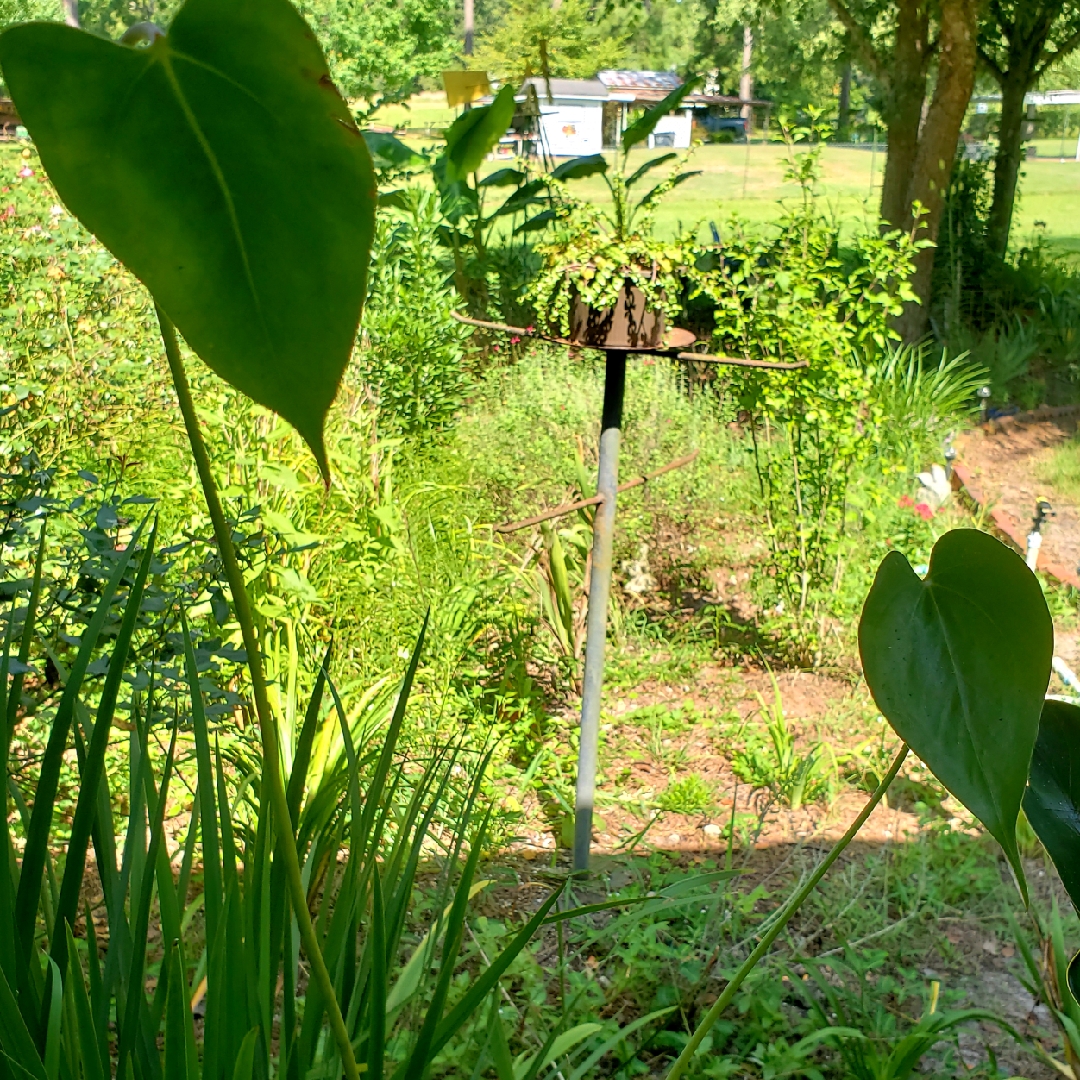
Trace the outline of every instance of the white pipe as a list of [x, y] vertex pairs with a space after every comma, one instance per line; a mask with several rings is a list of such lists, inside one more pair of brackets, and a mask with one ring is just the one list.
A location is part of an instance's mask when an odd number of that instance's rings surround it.
[[1041, 546], [1042, 539], [1041, 534], [1038, 530], [1033, 530], [1027, 537], [1026, 564], [1031, 571], [1036, 570], [1039, 551]]
[[1052, 657], [1052, 666], [1053, 670], [1070, 689], [1080, 691], [1080, 679], [1065, 663], [1059, 656]]

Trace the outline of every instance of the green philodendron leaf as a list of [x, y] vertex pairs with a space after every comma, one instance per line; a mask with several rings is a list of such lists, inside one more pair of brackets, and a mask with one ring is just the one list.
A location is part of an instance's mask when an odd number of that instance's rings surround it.
[[684, 98], [694, 91], [702, 81], [701, 76], [696, 76], [687, 80], [654, 106], [646, 111], [643, 115], [627, 126], [623, 133], [621, 141], [622, 148], [625, 154], [634, 146], [646, 140], [651, 135], [662, 118], [680, 106]]
[[975, 530], [953, 530], [935, 544], [926, 578], [921, 581], [900, 552], [892, 552], [882, 561], [862, 612], [859, 641], [865, 676], [875, 702], [895, 730], [943, 783], [985, 826], [1000, 843], [1025, 889], [1015, 832], [1051, 666], [1053, 639], [1052, 621], [1038, 582], [1021, 557], [990, 536]]
[[1048, 699], [1043, 706], [1023, 807], [1031, 825], [1049, 854], [1074, 905], [1080, 909], [1080, 707], [1066, 702]]
[[477, 168], [507, 130], [513, 118], [515, 105], [513, 87], [508, 84], [499, 91], [490, 105], [470, 109], [457, 118], [446, 133], [445, 178], [448, 184], [463, 180]]
[[426, 163], [425, 158], [390, 133], [365, 131], [363, 137], [375, 163], [382, 168], [421, 166]]
[[331, 79], [315, 37], [288, 0], [188, 0], [174, 18], [169, 33], [139, 47], [118, 44], [59, 24], [29, 23], [0, 34], [0, 67], [49, 176], [71, 211], [142, 281], [197, 354], [231, 385], [289, 420], [309, 444], [327, 474], [322, 425], [352, 350], [364, 295], [376, 199], [375, 180], [367, 146]]
[[593, 155], [578, 157], [562, 162], [552, 170], [550, 175], [554, 179], [565, 181], [584, 178], [607, 171], [608, 163], [602, 154], [593, 154]]
[[511, 168], [502, 168], [478, 181], [477, 186], [482, 188], [495, 187], [516, 186], [526, 181], [526, 175], [523, 171]]

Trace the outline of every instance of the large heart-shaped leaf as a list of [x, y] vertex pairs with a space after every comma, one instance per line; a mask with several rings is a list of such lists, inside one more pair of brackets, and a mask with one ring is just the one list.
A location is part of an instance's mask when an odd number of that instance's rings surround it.
[[1030, 770], [1028, 786], [1024, 794], [1023, 807], [1030, 823], [1055, 864], [1064, 885], [1075, 905], [1080, 909], [1080, 707], [1066, 702], [1048, 699], [1044, 704]]
[[452, 184], [462, 180], [477, 169], [486, 156], [506, 132], [513, 118], [515, 107], [513, 86], [506, 85], [497, 94], [491, 104], [471, 109], [465, 112], [455, 120], [446, 133], [445, 174], [446, 182]]
[[0, 35], [2, 73], [57, 191], [72, 211], [144, 284], [201, 359], [236, 388], [290, 420], [311, 447], [326, 473], [323, 422], [351, 353], [362, 305], [376, 198], [370, 155], [344, 101], [336, 91], [314, 35], [287, 0], [187, 0], [166, 35], [138, 48], [114, 43], [60, 24], [18, 25]]
[[1050, 671], [1053, 645], [1052, 622], [1038, 582], [1019, 556], [989, 535], [974, 530], [953, 530], [935, 544], [926, 578], [921, 581], [901, 554], [893, 551], [883, 560], [863, 609], [858, 638], [866, 679], [877, 706], [898, 733], [943, 783], [998, 839], [1024, 888], [1015, 832]]

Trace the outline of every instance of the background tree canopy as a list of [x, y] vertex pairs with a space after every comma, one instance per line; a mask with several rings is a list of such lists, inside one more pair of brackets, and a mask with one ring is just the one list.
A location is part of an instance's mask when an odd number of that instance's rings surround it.
[[420, 79], [437, 77], [442, 70], [457, 66], [456, 55], [460, 52], [459, 35], [460, 14], [458, 5], [450, 0], [303, 0], [297, 6], [314, 27], [327, 53], [331, 71], [339, 87], [346, 96], [362, 98], [370, 102], [380, 98], [398, 100], [417, 90]]

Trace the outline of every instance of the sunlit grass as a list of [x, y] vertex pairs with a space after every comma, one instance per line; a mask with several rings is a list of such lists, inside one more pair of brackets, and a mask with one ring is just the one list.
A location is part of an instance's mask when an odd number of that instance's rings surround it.
[[[659, 232], [670, 236], [690, 227], [698, 227], [705, 238], [710, 220], [720, 227], [734, 214], [753, 223], [775, 220], [782, 212], [784, 201], [799, 197], [798, 185], [784, 181], [787, 151], [782, 144], [756, 143], [702, 146], [694, 153], [691, 167], [702, 172], [675, 190], [660, 206], [656, 219]], [[1013, 246], [1028, 242], [1037, 230], [1062, 249], [1080, 253], [1080, 164], [1070, 158], [1043, 156], [1024, 162], [1014, 222]], [[819, 192], [837, 216], [853, 225], [876, 217], [886, 157], [885, 146], [859, 148], [827, 148], [822, 156], [823, 174]], [[377, 122], [400, 124], [414, 128], [445, 123], [452, 113], [437, 94], [415, 97], [410, 108], [389, 106], [377, 115]], [[582, 196], [603, 203], [609, 198], [604, 182], [598, 177], [580, 182], [575, 188]], [[655, 152], [639, 148], [631, 154], [632, 162], [643, 161]], [[485, 163], [481, 173], [505, 166], [505, 161]], [[433, 141], [421, 136], [414, 140], [419, 146]], [[1049, 142], [1039, 153], [1051, 153]]]
[[1045, 463], [1039, 473], [1039, 479], [1052, 486], [1057, 493], [1072, 501], [1080, 502], [1080, 438], [1076, 436], [1055, 450]]

